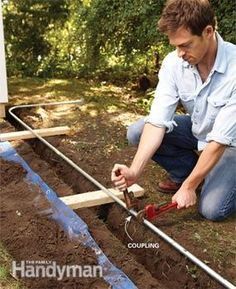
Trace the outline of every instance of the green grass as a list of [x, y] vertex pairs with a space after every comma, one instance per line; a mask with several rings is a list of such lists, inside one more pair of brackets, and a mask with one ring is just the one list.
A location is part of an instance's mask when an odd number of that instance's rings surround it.
[[12, 258], [9, 253], [8, 253], [4, 247], [4, 246], [0, 241], [0, 288], [3, 289], [25, 289], [25, 288], [21, 283], [20, 281], [16, 280], [11, 276], [10, 272], [11, 268]]
[[8, 270], [6, 269], [7, 268], [0, 265], [0, 280], [5, 281], [7, 279], [8, 275]]
[[[130, 101], [124, 99], [124, 95], [127, 93], [126, 88], [122, 88], [111, 84], [90, 80], [66, 79], [51, 79], [29, 78], [20, 79], [14, 78], [9, 78], [9, 83], [10, 105], [14, 104], [15, 105], [33, 103], [37, 103], [55, 101], [60, 101], [75, 100], [83, 98], [88, 105], [87, 110], [107, 111], [130, 110]], [[134, 105], [136, 109], [139, 109], [138, 100], [134, 100]]]

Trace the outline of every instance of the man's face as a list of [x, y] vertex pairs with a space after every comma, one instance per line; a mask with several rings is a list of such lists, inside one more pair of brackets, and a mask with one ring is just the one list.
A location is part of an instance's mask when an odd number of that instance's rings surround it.
[[[209, 27], [212, 28], [210, 25], [203, 30], [203, 31], [201, 36], [193, 35], [190, 31], [185, 28], [180, 28], [175, 32], [169, 33], [167, 34], [169, 39], [170, 44], [176, 47], [178, 54], [179, 57], [181, 57], [190, 64], [193, 65], [197, 65], [203, 60], [207, 53], [209, 49], [209, 44], [213, 31], [212, 29], [211, 28], [209, 31]], [[208, 33], [210, 32], [212, 31], [212, 33]]]

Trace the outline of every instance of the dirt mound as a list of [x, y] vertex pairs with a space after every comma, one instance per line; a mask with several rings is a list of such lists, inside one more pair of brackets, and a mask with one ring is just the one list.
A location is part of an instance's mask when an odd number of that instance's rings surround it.
[[[9, 252], [17, 262], [34, 260], [41, 261], [55, 261], [57, 265], [97, 265], [97, 260], [92, 250], [84, 247], [80, 243], [70, 241], [62, 229], [52, 220], [42, 215], [41, 212], [50, 206], [39, 189], [35, 186], [30, 185], [24, 181], [25, 171], [17, 164], [1, 160], [1, 172], [4, 172], [4, 188], [1, 177], [1, 188], [0, 197], [1, 201], [0, 210], [0, 225], [1, 229], [0, 234], [1, 240], [7, 248]], [[28, 288], [84, 288], [109, 288], [102, 278], [78, 278], [74, 279], [69, 277], [62, 280], [58, 281], [54, 278], [50, 279], [46, 278], [23, 278], [22, 280]]]
[[14, 166], [10, 163], [4, 160], [5, 159], [0, 159], [0, 174], [1, 186], [5, 186], [6, 185], [10, 182], [14, 182], [15, 184], [17, 183], [25, 177], [26, 173], [26, 171], [18, 164], [14, 164]]

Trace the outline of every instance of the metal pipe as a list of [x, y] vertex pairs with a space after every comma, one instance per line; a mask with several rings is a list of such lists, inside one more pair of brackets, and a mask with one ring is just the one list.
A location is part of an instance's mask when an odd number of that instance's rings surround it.
[[[9, 109], [9, 112], [17, 121], [34, 135], [55, 153], [64, 160], [71, 166], [104, 192], [108, 195], [122, 207], [132, 216], [137, 217], [137, 213], [135, 210], [126, 208], [125, 203], [117, 197], [110, 191], [101, 184], [90, 175], [87, 173], [71, 160], [37, 133], [30, 127], [12, 112], [14, 110], [19, 108], [23, 108], [39, 106], [55, 105], [74, 104], [79, 104], [84, 101], [80, 100], [78, 101], [55, 102], [53, 103], [35, 104], [21, 105], [15, 106]], [[203, 262], [170, 237], [151, 223], [148, 220], [144, 219], [143, 223], [150, 229], [159, 236], [181, 253], [202, 269], [208, 274], [221, 284], [226, 288], [231, 289], [236, 289], [236, 286], [235, 286], [216, 272]]]

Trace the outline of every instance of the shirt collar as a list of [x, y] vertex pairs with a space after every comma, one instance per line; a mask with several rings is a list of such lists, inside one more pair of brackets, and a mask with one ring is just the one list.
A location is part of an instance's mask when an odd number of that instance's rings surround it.
[[214, 65], [212, 70], [220, 73], [224, 73], [226, 69], [227, 63], [226, 64], [225, 50], [224, 41], [218, 32], [216, 32], [217, 43], [218, 45], [217, 49], [217, 53]]
[[[224, 73], [226, 69], [227, 64], [225, 60], [225, 54], [224, 41], [218, 32], [216, 32], [217, 46], [217, 53], [214, 65], [212, 71], [216, 71], [220, 73]], [[194, 69], [194, 67], [187, 62], [182, 59], [182, 66], [185, 68], [189, 68]]]

